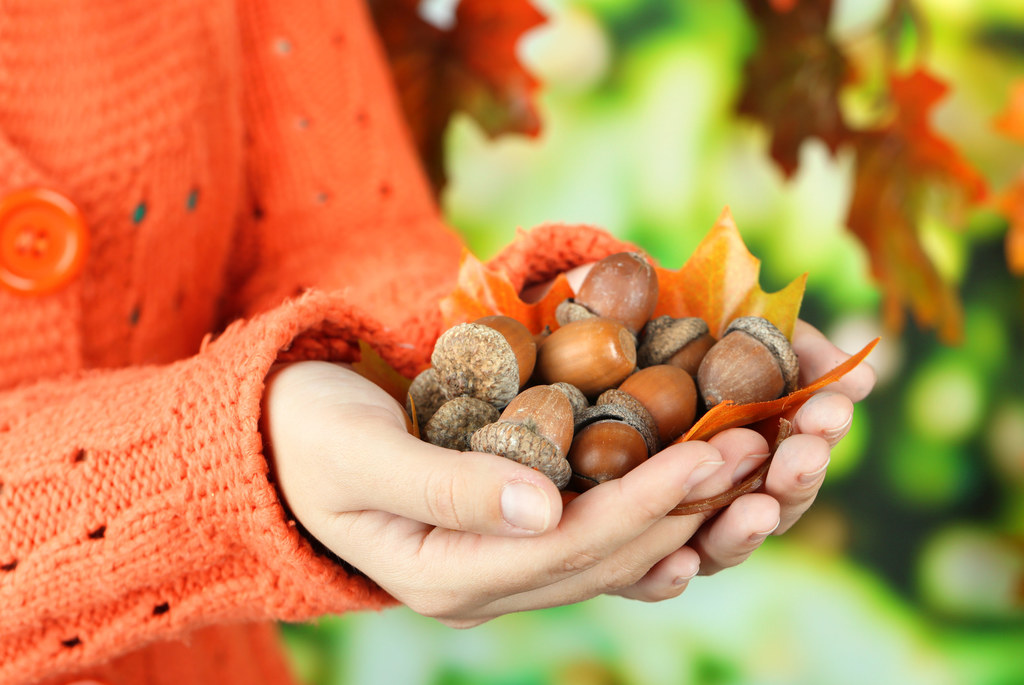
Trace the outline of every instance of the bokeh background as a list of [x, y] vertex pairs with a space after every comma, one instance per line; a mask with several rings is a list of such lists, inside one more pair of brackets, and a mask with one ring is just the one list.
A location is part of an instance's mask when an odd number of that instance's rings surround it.
[[[963, 299], [964, 340], [953, 346], [911, 320], [899, 331], [882, 324], [883, 286], [871, 278], [866, 249], [845, 226], [853, 175], [852, 153], [811, 140], [801, 146], [797, 171], [788, 179], [768, 155], [769, 130], [735, 111], [747, 62], [759, 41], [757, 28], [740, 0], [548, 0], [536, 3], [549, 20], [521, 42], [523, 61], [542, 83], [537, 102], [543, 125], [539, 136], [489, 136], [468, 116], [456, 116], [446, 131], [443, 211], [480, 258], [490, 257], [523, 229], [548, 221], [594, 223], [642, 246], [668, 268], [678, 268], [728, 205], [750, 250], [762, 260], [761, 284], [769, 292], [808, 272], [802, 315], [851, 352], [880, 334], [882, 342], [869, 359], [880, 375], [876, 391], [858, 409], [852, 431], [836, 450], [819, 501], [790, 533], [770, 540], [746, 564], [713, 577], [695, 579], [680, 599], [653, 605], [602, 597], [576, 606], [505, 617], [469, 631], [454, 631], [403, 609], [325, 619], [315, 625], [281, 626], [296, 669], [308, 684], [649, 684], [797, 684], [1010, 685], [1024, 683], [1024, 283], [1009, 272], [1004, 244], [1008, 219], [985, 206], [921, 214], [917, 228], [928, 255]], [[999, 135], [991, 123], [1008, 105], [1012, 83], [1024, 77], [1024, 4], [1019, 0], [914, 0], [914, 19], [896, 40], [951, 87], [931, 121], [997, 189], [1024, 168], [1024, 146]], [[893, 7], [888, 0], [836, 0], [828, 30], [849, 45], [861, 45]], [[451, 19], [454, 2], [426, 2], [423, 15], [441, 25]]]

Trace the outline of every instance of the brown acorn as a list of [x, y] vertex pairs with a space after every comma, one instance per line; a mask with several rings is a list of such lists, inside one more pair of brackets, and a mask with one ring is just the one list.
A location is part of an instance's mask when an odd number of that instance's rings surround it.
[[595, 397], [606, 389], [617, 386], [636, 368], [636, 350], [633, 335], [619, 322], [607, 318], [597, 317], [580, 320], [563, 326], [552, 333], [539, 348], [537, 358], [537, 374], [543, 384], [566, 382], [576, 387], [588, 398]]
[[500, 455], [536, 469], [548, 476], [559, 489], [563, 489], [569, 480], [570, 468], [565, 458], [572, 440], [574, 423], [572, 406], [567, 396], [562, 390], [549, 386], [533, 386], [523, 391], [510, 402], [496, 422], [482, 427], [473, 434], [470, 443], [473, 450]]
[[669, 316], [661, 316], [649, 321], [643, 332], [638, 350], [638, 366], [643, 367], [665, 364], [679, 367], [696, 377], [702, 358], [715, 342], [709, 331], [707, 323], [699, 317], [674, 318]]
[[482, 427], [499, 419], [499, 411], [491, 404], [479, 399], [467, 396], [462, 396], [445, 401], [423, 426], [422, 437], [425, 441], [438, 446], [461, 451], [469, 451], [471, 447], [470, 441], [473, 434]]
[[634, 252], [623, 252], [611, 255], [600, 260], [591, 268], [570, 304], [557, 319], [561, 325], [586, 317], [588, 312], [598, 316], [620, 321], [634, 336], [641, 330], [655, 309], [659, 292], [656, 271], [642, 254]]
[[785, 335], [766, 319], [759, 317], [740, 317], [731, 322], [724, 335], [705, 356], [698, 371], [698, 387], [708, 409], [726, 400], [741, 404], [774, 400], [795, 390], [798, 382], [798, 360]]
[[572, 490], [582, 492], [601, 483], [623, 476], [648, 458], [647, 444], [637, 430], [625, 422], [612, 419], [606, 419], [588, 425], [577, 434], [569, 451], [568, 460], [572, 470], [569, 486]]
[[680, 436], [693, 425], [696, 416], [697, 404], [697, 387], [691, 375], [681, 368], [666, 364], [662, 364], [641, 369], [630, 376], [617, 389], [634, 397], [644, 406], [654, 419], [661, 445], [668, 444]]

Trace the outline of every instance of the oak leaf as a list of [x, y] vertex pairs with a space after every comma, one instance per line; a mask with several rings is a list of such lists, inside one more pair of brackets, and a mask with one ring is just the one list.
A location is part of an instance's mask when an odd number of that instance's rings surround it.
[[972, 203], [981, 200], [987, 191], [984, 179], [951, 144], [935, 132], [930, 121], [931, 110], [947, 91], [945, 84], [919, 68], [906, 76], [895, 76], [891, 79], [892, 119], [885, 125], [875, 129], [856, 132], [853, 138], [857, 154], [853, 194], [846, 223], [867, 248], [873, 275], [882, 286], [884, 318], [889, 329], [900, 330], [904, 321], [904, 305], [909, 308], [920, 325], [937, 329], [941, 339], [948, 343], [958, 342], [962, 334], [962, 307], [955, 289], [941, 277], [919, 242], [916, 227], [928, 191], [938, 187], [953, 189]]
[[420, 0], [373, 0], [371, 8], [392, 69], [403, 111], [422, 160], [435, 189], [439, 191], [444, 183], [443, 147], [445, 130], [456, 111], [469, 113], [490, 136], [512, 132], [535, 135], [540, 131], [540, 120], [533, 102], [539, 82], [523, 68], [516, 56], [517, 42], [524, 33], [542, 23], [545, 18], [526, 0], [461, 0], [455, 12], [455, 25], [449, 29], [439, 28], [423, 20], [419, 15]]
[[747, 250], [730, 211], [727, 207], [687, 261], [678, 271], [657, 268], [660, 292], [654, 316], [669, 315], [674, 317], [697, 316], [704, 319], [714, 337], [720, 337], [730, 322], [739, 316], [760, 316], [769, 320], [790, 339], [802, 301], [807, 275], [803, 274], [777, 293], [768, 294], [758, 284], [760, 261]]
[[846, 59], [831, 36], [828, 26], [832, 8], [832, 0], [798, 3], [794, 0], [746, 0], [747, 10], [759, 29], [759, 44], [744, 67], [744, 89], [738, 102], [738, 111], [762, 123], [771, 136], [770, 154], [788, 178], [796, 171], [801, 144], [810, 137], [820, 139], [834, 153], [849, 136], [839, 105], [839, 91], [848, 79], [850, 70]]

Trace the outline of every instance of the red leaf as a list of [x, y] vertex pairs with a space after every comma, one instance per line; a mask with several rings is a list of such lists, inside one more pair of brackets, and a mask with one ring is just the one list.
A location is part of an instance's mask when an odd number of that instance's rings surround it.
[[850, 136], [839, 109], [838, 94], [850, 74], [848, 65], [828, 29], [832, 0], [798, 3], [794, 0], [746, 0], [747, 9], [759, 28], [759, 45], [745, 66], [744, 90], [740, 97], [738, 111], [761, 122], [771, 136], [771, 154], [786, 176], [791, 176], [797, 168], [800, 145], [809, 138], [819, 138], [833, 152]]
[[885, 321], [892, 330], [902, 328], [904, 306], [909, 307], [919, 324], [937, 329], [942, 340], [952, 343], [961, 339], [963, 312], [954, 288], [942, 279], [920, 244], [916, 229], [926, 191], [941, 185], [958, 192], [969, 201], [977, 203], [986, 193], [985, 181], [953, 146], [934, 132], [930, 122], [931, 110], [947, 91], [944, 84], [921, 69], [905, 77], [893, 77], [891, 81], [892, 120], [881, 128], [856, 133], [857, 162], [853, 195], [847, 221], [849, 227], [860, 239], [868, 250], [873, 274], [883, 287]]
[[[997, 207], [1006, 217], [1009, 222], [1005, 246], [1008, 265], [1012, 273], [1024, 276], [1024, 165], [1021, 170], [1015, 181], [1000, 193], [996, 199]], [[1012, 139], [1024, 142], [1024, 81], [1020, 81], [1014, 88], [1006, 110], [995, 121], [996, 128]]]
[[545, 18], [526, 0], [461, 0], [456, 11], [455, 26], [449, 30], [442, 30], [425, 22], [418, 14], [419, 0], [373, 0], [372, 10], [394, 74], [402, 106], [422, 159], [436, 189], [444, 186], [443, 138], [450, 119], [456, 111], [466, 112], [479, 122], [489, 135], [513, 132], [536, 135], [541, 125], [533, 103], [538, 82], [518, 63], [515, 46], [523, 33], [543, 22]]

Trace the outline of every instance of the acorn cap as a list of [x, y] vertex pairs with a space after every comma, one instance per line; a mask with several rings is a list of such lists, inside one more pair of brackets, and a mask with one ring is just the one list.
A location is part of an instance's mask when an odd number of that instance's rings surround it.
[[787, 337], [773, 324], [763, 317], [747, 316], [734, 319], [727, 328], [722, 338], [734, 331], [741, 331], [755, 338], [769, 349], [779, 364], [783, 376], [785, 387], [783, 394], [789, 394], [797, 389], [799, 373], [799, 364], [797, 356], [793, 350]]
[[441, 405], [425, 425], [422, 433], [423, 439], [430, 443], [445, 448], [468, 452], [471, 448], [469, 439], [480, 428], [497, 420], [499, 416], [498, 410], [487, 402], [468, 396], [462, 396], [450, 400]]
[[574, 420], [578, 419], [582, 411], [589, 407], [589, 402], [581, 390], [572, 384], [565, 382], [556, 382], [551, 385], [563, 392], [569, 400], [572, 407]]
[[657, 424], [652, 414], [637, 398], [630, 394], [617, 388], [613, 388], [606, 391], [599, 396], [595, 404], [597, 407], [610, 404], [622, 406], [634, 414], [645, 426], [645, 430], [639, 431], [649, 446], [649, 454], [655, 454], [660, 448]]
[[422, 426], [430, 419], [440, 406], [448, 400], [437, 380], [436, 372], [433, 367], [429, 367], [417, 375], [411, 383], [406, 397], [405, 408], [411, 417], [415, 409], [416, 421]]
[[571, 468], [567, 460], [561, 456], [559, 449], [548, 439], [531, 430], [527, 425], [500, 421], [483, 426], [473, 434], [470, 443], [472, 450], [494, 454], [508, 458], [540, 471], [554, 482], [559, 489], [563, 489], [568, 483], [571, 476]]
[[655, 454], [658, 449], [657, 431], [653, 427], [653, 420], [647, 412], [648, 421], [624, 404], [610, 403], [595, 404], [582, 412], [575, 425], [575, 433], [579, 433], [582, 429], [591, 424], [603, 420], [618, 420], [626, 423], [638, 431], [647, 445], [649, 454]]
[[559, 326], [564, 326], [575, 321], [583, 319], [598, 316], [586, 307], [578, 303], [572, 298], [567, 298], [560, 303], [556, 308], [555, 313], [555, 318]]
[[664, 364], [678, 351], [694, 340], [710, 332], [707, 324], [701, 317], [690, 317], [676, 318], [666, 315], [650, 320], [644, 330], [641, 343], [637, 351], [637, 362], [639, 367], [644, 367]]
[[498, 408], [505, 406], [516, 396], [520, 387], [519, 363], [515, 353], [505, 336], [493, 328], [482, 324], [464, 323], [450, 328], [439, 337], [432, 353], [431, 362], [436, 371], [439, 384], [448, 397], [471, 396], [487, 402]]

